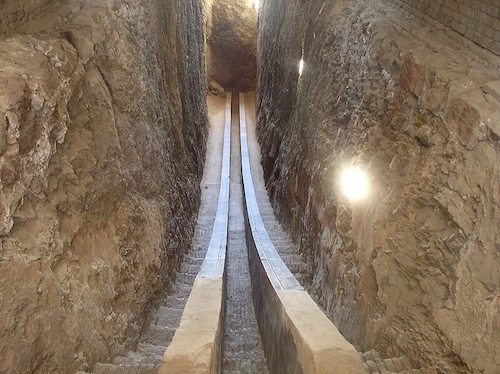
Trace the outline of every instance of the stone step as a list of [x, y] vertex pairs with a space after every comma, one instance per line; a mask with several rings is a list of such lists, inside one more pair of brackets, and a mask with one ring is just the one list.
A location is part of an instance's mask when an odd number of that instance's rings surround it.
[[188, 298], [188, 296], [178, 296], [170, 295], [172, 296], [168, 296], [167, 300], [164, 305], [164, 307], [171, 308], [184, 308]]
[[299, 274], [308, 274], [308, 270], [307, 266], [304, 262], [300, 261], [295, 261], [283, 258], [283, 260], [289, 269], [294, 275]]
[[207, 254], [207, 249], [209, 248], [204, 248], [206, 249], [195, 251], [191, 251], [189, 255], [194, 258], [198, 259], [199, 260], [201, 259], [203, 264], [203, 260], [205, 259], [205, 255]]
[[286, 233], [281, 224], [276, 220], [270, 220], [267, 220], [264, 222], [267, 230], [274, 234], [278, 235], [283, 235], [287, 237], [289, 240], [289, 238]]
[[287, 266], [292, 273], [296, 278], [300, 275], [303, 274], [305, 277], [301, 279], [306, 279], [308, 275], [307, 268], [305, 265], [301, 264], [287, 264]]
[[280, 249], [284, 252], [294, 253], [298, 253], [298, 248], [295, 246], [293, 244], [290, 240], [281, 238], [282, 237], [275, 237], [277, 236], [271, 237], [270, 235], [270, 238], [275, 248]]
[[189, 254], [191, 257], [203, 260], [205, 257], [206, 253], [208, 249], [208, 245], [207, 243], [207, 248], [202, 249], [198, 250], [193, 250], [189, 252]]
[[166, 348], [171, 341], [176, 331], [176, 327], [171, 327], [161, 326], [154, 324], [156, 325], [150, 325], [146, 334], [144, 335], [143, 340], [146, 343], [165, 347]]
[[158, 347], [157, 349], [150, 351], [144, 350], [140, 350], [140, 346], [144, 343], [139, 343], [137, 347], [137, 351], [132, 351], [128, 352], [127, 356], [122, 356], [116, 357], [113, 361], [113, 365], [124, 366], [130, 367], [136, 365], [134, 366], [153, 365], [157, 365], [161, 364], [162, 358], [163, 353], [158, 356], [158, 352], [161, 350], [162, 352], [166, 351], [164, 347]]
[[103, 364], [96, 364], [94, 370], [94, 374], [156, 374], [160, 365], [155, 364], [123, 365]]
[[192, 285], [188, 285], [179, 283], [176, 283], [173, 288], [172, 291], [171, 296], [178, 297], [188, 297], [191, 291], [192, 287]]
[[154, 321], [155, 324], [160, 326], [171, 327], [171, 322], [177, 323], [179, 322], [183, 313], [183, 306], [172, 307], [164, 306], [159, 308], [159, 309], [155, 316]]
[[184, 260], [182, 263], [181, 267], [182, 269], [182, 265], [186, 264], [187, 265], [191, 265], [200, 266], [200, 268], [202, 263], [203, 265], [203, 260], [205, 257], [205, 255], [201, 256], [196, 255], [196, 256], [190, 252], [185, 257], [184, 255]]
[[390, 358], [383, 359], [381, 355], [377, 352], [372, 350], [361, 354], [362, 359], [363, 359], [366, 372], [371, 374], [382, 373], [408, 373], [412, 374], [417, 373], [421, 373], [426, 372], [419, 369], [413, 368], [411, 363], [409, 359], [405, 356]]
[[297, 273], [299, 274], [294, 274], [295, 277], [299, 283], [300, 283], [303, 287], [305, 283], [307, 283], [309, 276], [309, 274], [303, 274]]
[[374, 350], [369, 350], [371, 351], [368, 351], [361, 353], [362, 359], [366, 361], [367, 360], [374, 360], [378, 358], [381, 358], [381, 356], [378, 352]]
[[280, 242], [286, 243], [292, 245], [293, 245], [293, 243], [289, 237], [285, 233], [280, 230], [269, 230], [266, 225], [266, 229], [268, 230], [268, 234], [271, 239], [275, 245]]
[[176, 274], [176, 283], [184, 284], [188, 284], [192, 285], [197, 275], [197, 273], [190, 273], [184, 272], [180, 272]]
[[186, 258], [184, 262], [182, 263], [180, 267], [179, 272], [184, 273], [198, 273], [201, 266], [203, 262], [203, 258], [198, 258], [188, 257], [190, 258]]
[[161, 363], [162, 358], [164, 353], [166, 349], [166, 346], [162, 345], [158, 345], [152, 344], [146, 342], [142, 342], [138, 344], [138, 345], [136, 354], [141, 356], [142, 357], [152, 358], [155, 359], [155, 358]]

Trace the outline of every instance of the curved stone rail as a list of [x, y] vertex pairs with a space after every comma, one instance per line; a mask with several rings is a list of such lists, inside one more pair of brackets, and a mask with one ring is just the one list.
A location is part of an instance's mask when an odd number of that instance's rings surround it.
[[164, 355], [164, 362], [158, 373], [164, 374], [171, 373], [218, 373], [222, 371], [222, 347], [225, 301], [225, 264], [228, 233], [228, 224], [230, 188], [231, 115], [231, 94], [227, 94], [226, 102], [224, 132], [224, 140], [220, 188], [216, 216], [208, 249], [202, 267], [195, 280], [178, 328]]
[[350, 343], [346, 341], [333, 324], [319, 308], [285, 265], [273, 244], [266, 230], [259, 211], [251, 172], [247, 136], [245, 95], [240, 92], [240, 128], [242, 171], [244, 188], [246, 237], [248, 247], [254, 304], [268, 365], [271, 372], [280, 373], [364, 373], [363, 363], [360, 355]]

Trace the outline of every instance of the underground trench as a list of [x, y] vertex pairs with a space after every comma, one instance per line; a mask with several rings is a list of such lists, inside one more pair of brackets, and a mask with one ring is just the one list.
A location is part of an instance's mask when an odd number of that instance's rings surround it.
[[[211, 269], [210, 260], [205, 260], [213, 239], [217, 248], [221, 248], [225, 251], [224, 275], [219, 274], [219, 278], [224, 278], [221, 288], [222, 292], [209, 301], [204, 300], [201, 304], [193, 303], [193, 308], [204, 314], [212, 313], [218, 321], [218, 313], [223, 319], [222, 338], [208, 337], [212, 345], [222, 344], [218, 365], [225, 372], [267, 373], [267, 366], [253, 305], [245, 232], [245, 221], [243, 213], [243, 189], [241, 176], [238, 95], [229, 95], [225, 97], [208, 96], [210, 128], [206, 162], [202, 182], [202, 196], [193, 245], [180, 268], [173, 289], [150, 316], [139, 343], [137, 350], [124, 357], [118, 357], [110, 364], [98, 364], [95, 368], [95, 373], [114, 373], [138, 370], [142, 372], [156, 372], [163, 362], [163, 354], [171, 342], [179, 325], [196, 277], [204, 265]], [[202, 334], [200, 323], [196, 318], [186, 321], [187, 336], [178, 338], [188, 340], [188, 345], [193, 344], [196, 334]], [[174, 363], [166, 367], [166, 372], [189, 372], [194, 369], [182, 359], [179, 364]], [[229, 185], [229, 204], [225, 207], [220, 194], [222, 185]], [[211, 302], [220, 303], [222, 308], [213, 311], [206, 305]], [[216, 216], [227, 214], [227, 219], [217, 222]], [[230, 153], [223, 153], [230, 139]], [[181, 356], [183, 348], [188, 349], [185, 345], [180, 348]], [[226, 230], [227, 238], [223, 237]]]
[[0, 373], [163, 373], [176, 372], [279, 373], [340, 372], [448, 374], [498, 374], [500, 261], [498, 256], [500, 93], [500, 6], [494, 1], [461, 2], [444, 0], [439, 3], [401, 0], [261, 0], [0, 0]]
[[[268, 199], [262, 177], [255, 134], [254, 93], [228, 95], [224, 98], [209, 96], [208, 101], [211, 127], [207, 152], [207, 160], [202, 181], [202, 199], [192, 248], [183, 261], [172, 290], [168, 293], [149, 317], [136, 350], [107, 364], [98, 364], [94, 369], [95, 373], [175, 373], [206, 371], [234, 373], [267, 373], [271, 364], [271, 372], [291, 372], [324, 370], [325, 361], [340, 368], [348, 364], [354, 373], [362, 371], [361, 360], [356, 351], [346, 342], [309, 297], [283, 262], [277, 248], [287, 262], [293, 265], [299, 278], [305, 275], [305, 269], [296, 248], [277, 222]], [[342, 357], [328, 356], [324, 351], [342, 351]], [[304, 315], [310, 320], [304, 326]]]
[[277, 220], [270, 203], [264, 183], [255, 128], [255, 93], [245, 93], [227, 94], [223, 97], [209, 96], [207, 100], [211, 124], [202, 187], [202, 199], [193, 244], [182, 263], [173, 287], [149, 317], [136, 349], [110, 363], [98, 363], [94, 369], [95, 374], [118, 373], [174, 373], [209, 372], [242, 373], [291, 372], [342, 372], [349, 373], [408, 372], [412, 365], [402, 357], [383, 361], [377, 352], [368, 352], [362, 356], [342, 336], [301, 285], [307, 277], [307, 270], [298, 250]]

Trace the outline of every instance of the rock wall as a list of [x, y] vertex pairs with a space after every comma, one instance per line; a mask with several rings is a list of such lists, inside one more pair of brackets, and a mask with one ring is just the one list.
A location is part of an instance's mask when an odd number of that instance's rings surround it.
[[96, 362], [124, 352], [134, 344], [143, 323], [145, 313], [161, 288], [167, 287], [183, 254], [189, 247], [199, 200], [199, 186], [205, 150], [206, 127], [204, 44], [204, 4], [199, 1], [122, 0], [56, 1], [5, 1], [0, 1], [0, 13], [21, 14], [0, 25], [0, 327], [0, 372], [72, 372], [89, 369]]
[[[277, 213], [300, 245], [311, 272], [311, 292], [344, 335], [362, 351], [375, 349], [387, 357], [408, 355], [414, 367], [432, 368], [439, 373], [495, 373], [500, 365], [500, 299], [498, 291], [500, 266], [498, 222], [500, 218], [498, 181], [500, 177], [500, 71], [435, 29], [388, 2], [361, 0], [318, 1], [264, 1], [259, 20], [258, 128], [267, 187]], [[351, 163], [364, 168], [370, 177], [371, 195], [361, 203], [350, 203], [338, 191], [338, 171]], [[297, 72], [302, 55], [305, 62], [302, 76]]]
[[4, 31], [13, 29], [20, 24], [29, 22], [35, 19], [43, 11], [51, 8], [58, 0], [40, 0], [36, 1], [32, 0], [19, 0], [15, 1], [9, 0], [0, 0], [1, 17], [0, 18], [0, 29]]
[[251, 0], [212, 0], [209, 42], [209, 79], [228, 91], [250, 91], [255, 90], [256, 83], [257, 41], [257, 15]]

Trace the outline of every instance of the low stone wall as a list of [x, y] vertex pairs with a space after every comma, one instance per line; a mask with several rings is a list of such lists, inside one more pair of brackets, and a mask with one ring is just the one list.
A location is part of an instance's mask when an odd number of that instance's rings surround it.
[[225, 277], [209, 278], [198, 277], [195, 281], [192, 291], [182, 317], [180, 325], [173, 339], [164, 356], [164, 365], [159, 369], [159, 374], [190, 373], [220, 373], [222, 369], [222, 349], [224, 316], [225, 284]]
[[246, 241], [249, 252], [250, 271], [252, 279], [252, 290], [255, 310], [259, 325], [264, 349], [268, 363], [268, 367], [271, 372], [278, 372], [280, 368], [285, 372], [290, 373], [302, 373], [303, 371], [297, 359], [298, 355], [297, 348], [293, 339], [293, 336], [288, 326], [281, 320], [284, 310], [259, 257], [248, 218], [248, 214], [245, 206]]
[[215, 220], [208, 250], [201, 269], [196, 278], [181, 319], [180, 325], [164, 355], [164, 364], [158, 373], [162, 374], [185, 373], [222, 373], [222, 353], [225, 312], [226, 274], [226, 256], [229, 212], [231, 129], [231, 94], [227, 94], [226, 102], [224, 138], [220, 189]]

